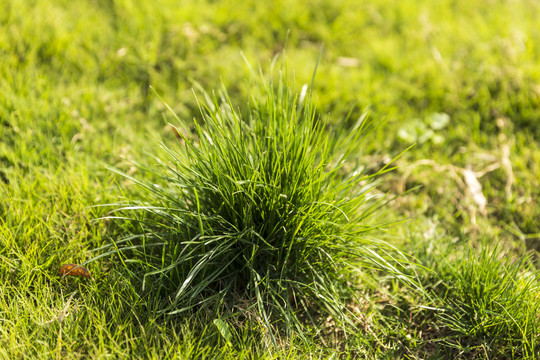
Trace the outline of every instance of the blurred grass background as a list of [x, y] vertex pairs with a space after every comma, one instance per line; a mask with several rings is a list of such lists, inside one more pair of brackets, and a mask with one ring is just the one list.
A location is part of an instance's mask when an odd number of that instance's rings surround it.
[[[192, 90], [193, 79], [209, 90], [226, 84], [234, 103], [243, 103], [250, 87], [249, 70], [241, 54], [267, 74], [272, 57], [285, 52], [289, 71], [293, 74], [296, 88], [309, 84], [322, 43], [324, 50], [315, 81], [316, 106], [330, 127], [352, 126], [344, 118], [352, 108], [351, 123], [367, 108], [379, 126], [357, 161], [376, 170], [413, 143], [417, 145], [398, 160], [398, 170], [383, 177], [378, 190], [396, 195], [420, 185], [418, 189], [390, 203], [387, 217], [410, 220], [384, 235], [428, 266], [467, 252], [464, 244], [476, 247], [487, 238], [513, 260], [525, 254], [534, 265], [540, 246], [540, 36], [537, 21], [540, 16], [540, 3], [530, 0], [482, 0], [425, 2], [386, 0], [367, 1], [285, 1], [261, 2], [204, 1], [26, 0], [7, 0], [0, 3], [0, 293], [0, 354], [6, 358], [67, 356], [118, 357], [211, 356], [221, 339], [209, 329], [207, 341], [189, 324], [182, 327], [159, 323], [148, 308], [152, 303], [138, 295], [113, 258], [89, 265], [98, 279], [95, 284], [57, 282], [56, 269], [65, 262], [82, 262], [92, 256], [90, 251], [118, 232], [113, 223], [91, 221], [106, 211], [91, 205], [115, 202], [120, 194], [140, 191], [105, 169], [105, 164], [134, 172], [130, 161], [150, 162], [159, 140], [175, 141], [166, 123], [174, 120], [148, 87], [152, 86], [183, 120], [199, 116]], [[389, 349], [411, 357], [437, 353], [429, 339], [406, 327], [401, 337], [376, 317], [390, 321], [392, 315], [379, 315], [377, 306], [366, 326], [377, 340], [357, 345], [366, 356], [390, 356]], [[224, 348], [222, 356], [256, 357], [265, 349], [246, 340], [240, 349]], [[71, 317], [58, 318], [74, 290]], [[384, 297], [395, 303], [401, 290], [391, 290]], [[317, 349], [290, 350], [305, 354]]]

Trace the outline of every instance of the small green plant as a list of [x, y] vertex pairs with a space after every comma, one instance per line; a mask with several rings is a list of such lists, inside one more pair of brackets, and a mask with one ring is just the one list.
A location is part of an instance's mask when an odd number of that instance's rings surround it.
[[329, 133], [315, 111], [307, 87], [297, 96], [281, 78], [276, 83], [263, 83], [260, 95], [253, 96], [243, 116], [232, 104], [225, 90], [213, 97], [201, 90], [205, 101], [199, 102], [202, 121], [195, 121], [191, 133], [187, 126], [173, 129], [179, 140], [174, 146], [162, 145], [166, 156], [157, 160], [160, 168], [146, 169], [159, 178], [159, 183], [140, 180], [125, 175], [149, 191], [149, 197], [116, 210], [125, 213], [144, 213], [143, 217], [125, 214], [124, 218], [137, 218], [143, 232], [114, 245], [128, 259], [145, 265], [144, 284], [160, 284], [170, 300], [165, 312], [175, 314], [201, 307], [225, 308], [254, 316], [272, 333], [275, 325], [303, 333], [305, 325], [330, 316], [337, 327], [346, 328], [355, 322], [345, 303], [354, 296], [355, 285], [364, 265], [398, 273], [386, 245], [364, 235], [377, 227], [366, 220], [379, 203], [370, 199], [374, 177], [391, 169], [386, 167], [373, 174], [344, 170], [349, 155], [359, 149], [367, 124], [365, 114], [348, 133]]
[[432, 113], [423, 120], [416, 118], [408, 122], [399, 129], [397, 135], [399, 139], [407, 143], [412, 143], [416, 142], [422, 144], [429, 141], [436, 145], [440, 144], [444, 142], [444, 138], [439, 131], [446, 128], [446, 127], [450, 121], [450, 116], [445, 113]]
[[538, 338], [540, 330], [538, 300], [539, 289], [536, 270], [528, 264], [527, 257], [513, 263], [509, 257], [502, 257], [501, 253], [484, 245], [480, 250], [472, 250], [462, 259], [453, 261], [441, 266], [442, 290], [439, 295], [445, 310], [437, 313], [439, 325], [448, 336], [444, 337], [443, 341], [448, 349], [454, 349], [463, 354], [481, 353], [489, 358], [536, 358], [540, 349]]

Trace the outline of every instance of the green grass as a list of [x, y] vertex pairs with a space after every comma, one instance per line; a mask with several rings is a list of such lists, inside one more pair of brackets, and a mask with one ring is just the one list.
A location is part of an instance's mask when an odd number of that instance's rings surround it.
[[170, 303], [162, 310], [170, 316], [193, 309], [215, 312], [225, 311], [222, 317], [231, 317], [232, 322], [252, 318], [266, 327], [275, 346], [274, 333], [279, 331], [304, 338], [305, 322], [318, 329], [331, 317], [337, 327], [348, 333], [355, 330], [354, 315], [347, 308], [347, 303], [355, 300], [356, 284], [365, 266], [405, 278], [398, 268], [409, 259], [402, 255], [402, 261], [390, 255], [392, 247], [369, 235], [386, 224], [370, 223], [370, 216], [382, 205], [371, 199], [374, 179], [393, 169], [385, 167], [374, 173], [366, 174], [364, 168], [344, 175], [344, 168], [351, 165], [350, 155], [359, 153], [363, 139], [368, 138], [366, 113], [359, 118], [355, 127], [346, 134], [328, 132], [313, 108], [310, 90], [299, 95], [291, 92], [285, 79], [279, 78], [276, 83], [261, 83], [260, 95], [256, 91], [242, 116], [224, 90], [214, 96], [202, 92], [201, 120], [195, 120], [194, 127], [170, 128], [178, 137], [179, 147], [162, 146], [165, 156], [157, 159], [159, 167], [147, 169], [156, 180], [138, 180], [126, 174], [122, 174], [142, 187], [150, 194], [126, 204], [119, 204], [105, 220], [134, 222], [126, 237], [102, 249], [105, 254], [120, 252], [125, 261], [143, 265], [142, 288], [164, 293]]
[[[96, 249], [121, 240], [127, 234], [142, 234], [145, 228], [134, 228], [132, 223], [96, 219], [109, 216], [110, 208], [94, 206], [136, 199], [150, 203], [156, 199], [132, 181], [106, 169], [112, 167], [144, 183], [159, 180], [155, 174], [134, 166], [134, 162], [155, 169], [159, 143], [173, 150], [179, 143], [167, 123], [179, 124], [163, 103], [169, 104], [188, 129], [194, 129], [192, 119], [202, 119], [192, 89], [194, 80], [210, 93], [225, 84], [235, 112], [247, 120], [249, 94], [263, 100], [241, 55], [263, 68], [263, 78], [271, 79], [268, 63], [281, 52], [290, 29], [286, 50], [291, 95], [310, 82], [322, 42], [325, 48], [313, 87], [313, 105], [325, 126], [320, 136], [349, 132], [368, 106], [374, 128], [338, 171], [345, 178], [357, 170], [374, 175], [411, 144], [417, 144], [394, 163], [398, 168], [380, 177], [370, 194], [393, 199], [372, 215], [372, 223], [397, 223], [362, 240], [379, 239], [413, 256], [422, 266], [404, 264], [403, 270], [421, 285], [421, 289], [408, 288], [384, 271], [364, 269], [352, 285], [355, 298], [345, 301], [357, 324], [346, 336], [333, 332], [315, 334], [333, 325], [315, 326], [302, 338], [276, 332], [277, 347], [283, 357], [420, 358], [538, 358], [538, 256], [540, 233], [540, 130], [540, 41], [537, 26], [540, 8], [534, 0], [504, 1], [404, 2], [395, 0], [267, 3], [198, 2], [179, 4], [169, 0], [151, 2], [115, 1], [6, 1], [0, 2], [0, 279], [0, 358], [97, 358], [254, 358], [279, 356], [259, 320], [247, 320], [244, 327], [229, 325], [230, 337], [212, 312], [187, 312], [176, 317], [163, 317], [170, 285], [162, 292], [152, 291], [153, 277], [142, 291], [142, 278], [150, 265], [139, 252], [125, 265], [115, 253], [87, 264], [95, 279], [57, 278], [58, 268], [65, 263], [82, 263], [100, 254]], [[154, 97], [150, 84], [165, 101]], [[222, 189], [234, 189], [233, 181]]]
[[402, 339], [407, 344], [416, 346], [421, 354], [434, 356], [440, 358], [535, 358], [538, 354], [539, 313], [537, 304], [539, 293], [537, 277], [538, 273], [529, 257], [519, 257], [499, 249], [491, 243], [492, 239], [483, 238], [477, 249], [465, 244], [441, 245], [428, 244], [429, 251], [423, 253], [423, 263], [433, 271], [420, 273], [419, 282], [423, 284], [426, 291], [422, 304], [410, 300], [403, 296], [397, 302], [401, 308], [410, 311], [415, 337]]
[[538, 334], [540, 330], [538, 326], [538, 286], [535, 280], [537, 272], [533, 271], [526, 274], [520, 274], [524, 270], [530, 270], [525, 261], [512, 262], [507, 258], [501, 259], [497, 252], [480, 249], [480, 251], [469, 251], [464, 260], [453, 266], [448, 266], [448, 273], [441, 276], [445, 281], [443, 300], [446, 311], [439, 314], [440, 322], [450, 331], [447, 342], [458, 349], [466, 348], [471, 353], [483, 351], [491, 358], [510, 355], [521, 358], [531, 358], [538, 347]]

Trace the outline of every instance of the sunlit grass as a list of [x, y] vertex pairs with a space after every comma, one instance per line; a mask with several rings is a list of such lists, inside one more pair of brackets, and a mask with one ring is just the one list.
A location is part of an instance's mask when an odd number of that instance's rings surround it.
[[[400, 260], [389, 255], [390, 245], [364, 235], [378, 228], [369, 218], [380, 204], [372, 198], [373, 180], [390, 169], [386, 167], [367, 175], [364, 166], [345, 174], [343, 169], [352, 153], [358, 154], [363, 138], [370, 135], [365, 129], [367, 122], [365, 113], [348, 133], [328, 133], [312, 105], [310, 92], [295, 94], [281, 77], [274, 83], [261, 82], [260, 95], [257, 90], [242, 114], [224, 90], [214, 96], [202, 91], [201, 120], [196, 120], [192, 132], [188, 127], [172, 128], [178, 137], [176, 145], [161, 144], [166, 155], [157, 159], [160, 167], [141, 169], [150, 171], [156, 182], [141, 180], [125, 175], [148, 191], [148, 196], [116, 209], [119, 214], [105, 219], [137, 219], [138, 232], [116, 242], [114, 246], [126, 263], [133, 262], [144, 265], [143, 287], [153, 287], [153, 291], [166, 291], [170, 303], [164, 311], [170, 315], [200, 308], [225, 309], [226, 314], [239, 311], [233, 318], [255, 317], [267, 328], [275, 345], [274, 332], [298, 333], [302, 337], [309, 322], [313, 328], [320, 327], [329, 315], [346, 334], [355, 328], [354, 314], [348, 310], [346, 301], [354, 301], [359, 276], [365, 266], [400, 276], [400, 261], [408, 261], [404, 255]], [[130, 212], [147, 214], [129, 216]]]
[[538, 305], [540, 285], [538, 281], [538, 272], [531, 265], [528, 258], [514, 260], [506, 254], [485, 247], [478, 250], [470, 249], [464, 258], [447, 263], [440, 267], [442, 284], [439, 295], [443, 302], [445, 311], [438, 313], [442, 328], [446, 328], [451, 331], [442, 341], [462, 353], [473, 353], [482, 351], [490, 357], [508, 357], [534, 359], [540, 349], [538, 339], [540, 332], [540, 313]]
[[[218, 314], [184, 311], [173, 321], [160, 312], [179, 308], [167, 297], [181, 286], [172, 273], [148, 276], [142, 292], [143, 274], [164, 268], [155, 252], [127, 253], [134, 262], [124, 263], [113, 253], [87, 264], [96, 282], [68, 277], [59, 282], [58, 269], [63, 263], [82, 263], [96, 255], [95, 248], [120, 240], [120, 234], [141, 232], [130, 223], [91, 220], [104, 216], [109, 209], [93, 205], [117, 202], [119, 194], [131, 199], [151, 199], [149, 192], [105, 168], [111, 165], [141, 181], [167, 184], [150, 172], [131, 167], [134, 161], [154, 167], [158, 137], [175, 153], [185, 153], [161, 118], [171, 113], [149, 88], [151, 84], [182, 119], [201, 118], [191, 87], [194, 78], [207, 90], [225, 84], [236, 113], [247, 119], [245, 98], [254, 90], [241, 54], [262, 66], [283, 49], [288, 32], [287, 58], [298, 88], [310, 80], [321, 44], [325, 45], [314, 88], [316, 105], [325, 124], [324, 135], [333, 138], [336, 128], [347, 134], [368, 106], [372, 124], [386, 123], [371, 133], [338, 172], [345, 178], [363, 165], [367, 175], [378, 171], [413, 142], [418, 144], [396, 162], [397, 169], [381, 177], [376, 189], [394, 195], [417, 188], [376, 212], [372, 220], [406, 220], [383, 234], [363, 233], [362, 239], [384, 237], [388, 242], [416, 257], [427, 269], [415, 266], [403, 269], [422, 283], [425, 291], [416, 291], [374, 271], [369, 287], [360, 278], [338, 294], [355, 314], [356, 328], [345, 338], [332, 320], [316, 327], [303, 316], [300, 324], [311, 332], [302, 341], [281, 331], [275, 339], [282, 354], [295, 358], [342, 357], [361, 358], [521, 358], [530, 354], [534, 344], [534, 296], [540, 232], [540, 148], [538, 142], [540, 101], [539, 2], [527, 0], [505, 1], [412, 2], [394, 0], [318, 2], [289, 2], [286, 6], [250, 1], [240, 4], [218, 1], [177, 2], [169, 0], [144, 1], [15, 1], [0, 1], [0, 275], [0, 358], [87, 358], [243, 358], [273, 357], [264, 319], [257, 311], [257, 301], [242, 302], [241, 311], [253, 317], [235, 323], [225, 303]], [[199, 137], [189, 121], [184, 124], [171, 120], [192, 143]], [[497, 253], [478, 245], [483, 238], [499, 244]], [[253, 295], [230, 288], [236, 301]], [[465, 182], [465, 171], [476, 179], [474, 190]], [[251, 187], [223, 186], [250, 195]], [[474, 196], [485, 197], [485, 209], [478, 209]], [[491, 289], [482, 297], [475, 290], [482, 284]], [[130, 213], [148, 222], [153, 214]], [[283, 318], [275, 308], [268, 319]], [[444, 115], [446, 126], [432, 122]], [[159, 155], [168, 165], [174, 164], [167, 155]], [[166, 248], [167, 263], [175, 249]], [[334, 329], [336, 342], [327, 341]], [[219, 295], [205, 305], [219, 303]], [[211, 285], [203, 293], [216, 291]]]

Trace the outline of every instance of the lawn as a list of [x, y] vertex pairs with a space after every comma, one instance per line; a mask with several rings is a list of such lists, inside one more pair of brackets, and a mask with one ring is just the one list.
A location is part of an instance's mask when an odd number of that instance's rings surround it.
[[[531, 0], [405, 1], [299, 1], [280, 2], [83, 0], [3, 0], [0, 7], [0, 358], [198, 358], [540, 359], [540, 283], [539, 277], [540, 223], [540, 3]], [[59, 275], [61, 265], [84, 264], [92, 278]]]

